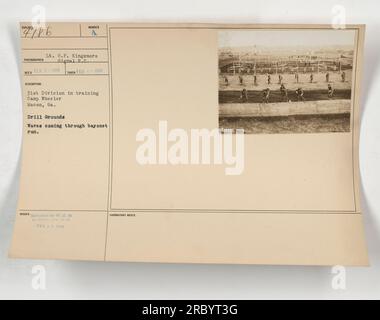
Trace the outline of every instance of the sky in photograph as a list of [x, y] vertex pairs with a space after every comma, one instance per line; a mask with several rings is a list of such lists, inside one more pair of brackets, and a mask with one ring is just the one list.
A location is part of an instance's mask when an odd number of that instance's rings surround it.
[[355, 30], [313, 30], [233, 30], [219, 31], [218, 35], [219, 47], [243, 47], [256, 46], [257, 48], [264, 47], [292, 47], [296, 46], [301, 47], [307, 47], [314, 46], [318, 47], [325, 46], [333, 46], [337, 45], [342, 46], [354, 46]]

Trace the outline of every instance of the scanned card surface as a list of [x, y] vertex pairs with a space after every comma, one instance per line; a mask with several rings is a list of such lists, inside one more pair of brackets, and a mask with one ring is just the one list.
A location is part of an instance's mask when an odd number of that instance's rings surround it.
[[360, 205], [358, 153], [359, 121], [359, 94], [364, 36], [364, 26], [350, 25], [338, 30], [326, 25], [259, 25], [76, 23], [48, 23], [44, 27], [21, 23], [22, 75], [24, 122], [20, 194], [13, 240], [10, 256], [20, 258], [166, 262], [328, 265], [368, 265]]

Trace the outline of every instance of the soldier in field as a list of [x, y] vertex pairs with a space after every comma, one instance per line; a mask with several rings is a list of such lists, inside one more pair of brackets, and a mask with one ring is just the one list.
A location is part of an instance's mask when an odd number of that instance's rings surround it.
[[282, 84], [283, 77], [280, 73], [278, 76], [279, 81], [278, 79], [279, 82], [277, 83]]
[[229, 81], [227, 77], [228, 76], [224, 76], [224, 82], [227, 87], [229, 85]]
[[333, 96], [333, 89], [331, 84], [328, 84], [328, 97], [330, 100]]
[[240, 74], [239, 76], [239, 84], [242, 85], [243, 85], [243, 78]]
[[312, 83], [314, 79], [314, 76], [312, 72], [310, 75], [310, 83]]
[[341, 73], [341, 76], [342, 82], [345, 82], [346, 75], [344, 71]]
[[269, 86], [271, 83], [271, 77], [269, 73], [267, 76], [267, 82]]
[[299, 81], [299, 76], [298, 72], [295, 73], [295, 78], [297, 84]]
[[282, 98], [283, 101], [288, 102], [288, 95], [287, 90], [284, 84], [281, 84], [280, 89], [281, 94]]
[[263, 103], [268, 103], [269, 101], [270, 90], [271, 89], [267, 88], [263, 90], [262, 93], [262, 97]]
[[304, 93], [303, 89], [300, 87], [295, 91], [297, 96], [298, 101], [305, 101], [304, 94]]
[[244, 88], [241, 93], [241, 97], [240, 95], [241, 100], [243, 103], [248, 102], [248, 93], [246, 89]]
[[326, 82], [329, 82], [330, 75], [328, 71], [326, 74]]
[[254, 85], [257, 86], [257, 76], [258, 75], [254, 74]]

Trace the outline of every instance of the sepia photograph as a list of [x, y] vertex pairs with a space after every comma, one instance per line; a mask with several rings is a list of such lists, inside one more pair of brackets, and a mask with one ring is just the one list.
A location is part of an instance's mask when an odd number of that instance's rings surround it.
[[219, 55], [219, 127], [222, 131], [243, 129], [246, 134], [351, 132], [350, 123], [352, 87], [354, 78], [355, 31], [347, 29], [336, 30], [332, 29], [277, 29], [267, 30], [232, 30], [220, 31], [218, 35]]

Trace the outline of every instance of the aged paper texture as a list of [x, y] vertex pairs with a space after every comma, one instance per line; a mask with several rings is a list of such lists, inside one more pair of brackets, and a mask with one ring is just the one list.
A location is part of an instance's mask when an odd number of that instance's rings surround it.
[[358, 152], [360, 108], [359, 100], [365, 26], [352, 24], [336, 31], [327, 25], [140, 24], [62, 22], [36, 26], [21, 22], [22, 78], [24, 120], [20, 193], [10, 257], [22, 258], [197, 263], [278, 264], [295, 265], [368, 265], [360, 204]]

